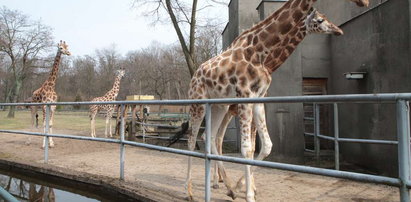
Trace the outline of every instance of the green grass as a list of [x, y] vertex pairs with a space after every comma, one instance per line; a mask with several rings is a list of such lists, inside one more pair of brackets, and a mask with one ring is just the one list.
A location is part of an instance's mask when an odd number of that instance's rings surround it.
[[[54, 116], [53, 128], [61, 130], [90, 131], [90, 120], [87, 112], [66, 112], [68, 111], [61, 112], [57, 111]], [[31, 129], [31, 116], [29, 111], [16, 111], [15, 118], [7, 118], [8, 111], [0, 111], [0, 129], [9, 130], [16, 130]], [[96, 130], [104, 130], [105, 124], [105, 117], [97, 117], [96, 122]], [[42, 126], [42, 113], [40, 109], [39, 114], [39, 128], [43, 127]], [[112, 119], [112, 125], [114, 130], [115, 123], [115, 119]]]

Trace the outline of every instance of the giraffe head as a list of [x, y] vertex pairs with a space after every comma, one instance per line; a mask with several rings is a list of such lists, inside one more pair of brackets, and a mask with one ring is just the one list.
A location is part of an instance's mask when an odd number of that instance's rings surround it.
[[352, 1], [358, 5], [358, 6], [363, 7], [365, 6], [366, 7], [370, 6], [369, 5], [369, 0], [350, 0]]
[[70, 56], [71, 54], [69, 50], [68, 51], [68, 46], [65, 41], [61, 41], [61, 39], [59, 44], [58, 42], [58, 51], [62, 53], [63, 54]]
[[310, 33], [315, 33], [330, 34], [341, 35], [344, 33], [343, 32], [339, 27], [335, 25], [331, 22], [322, 14], [317, 11], [318, 10], [313, 9], [311, 13], [307, 16], [306, 22], [307, 32]]
[[125, 70], [123, 68], [119, 68], [121, 69], [117, 70], [116, 75], [120, 77], [120, 78], [124, 77], [125, 73]]

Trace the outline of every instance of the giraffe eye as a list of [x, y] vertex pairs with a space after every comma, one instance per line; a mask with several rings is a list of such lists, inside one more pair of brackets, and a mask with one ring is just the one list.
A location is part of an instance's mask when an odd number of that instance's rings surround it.
[[324, 19], [321, 19], [321, 18], [316, 21], [320, 24], [324, 22]]

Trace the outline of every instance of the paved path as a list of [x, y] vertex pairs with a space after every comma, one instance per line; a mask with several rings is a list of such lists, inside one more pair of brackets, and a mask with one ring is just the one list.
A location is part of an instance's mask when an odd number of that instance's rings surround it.
[[[388, 186], [365, 183], [360, 183], [334, 178], [262, 168], [255, 168], [256, 185], [258, 190], [257, 201], [366, 201], [399, 201], [399, 193], [397, 188]], [[186, 174], [187, 157], [166, 153], [131, 147], [126, 147], [125, 182], [118, 185], [137, 191], [141, 189], [150, 190], [149, 194], [156, 193], [154, 200], [161, 201], [184, 201], [186, 195], [184, 186]], [[119, 145], [63, 139], [55, 139], [56, 147], [51, 149], [48, 168], [57, 170], [61, 168], [70, 170], [74, 173], [89, 174], [94, 178], [100, 178], [97, 176], [103, 176], [113, 180], [119, 176]], [[43, 165], [43, 151], [40, 147], [42, 139], [38, 137], [34, 137], [31, 145], [24, 145], [27, 136], [4, 134], [0, 134], [0, 159], [11, 161], [25, 162], [29, 164]], [[198, 201], [203, 201], [204, 191], [204, 161], [200, 159], [194, 159], [193, 183], [195, 196]], [[212, 189], [212, 201], [232, 201], [229, 197], [225, 195], [226, 191], [222, 183], [219, 189]], [[229, 176], [238, 179], [242, 174], [243, 166], [229, 163], [225, 163]], [[73, 131], [57, 131], [56, 133], [73, 134], [80, 133]], [[245, 193], [241, 193], [235, 201], [244, 201]]]

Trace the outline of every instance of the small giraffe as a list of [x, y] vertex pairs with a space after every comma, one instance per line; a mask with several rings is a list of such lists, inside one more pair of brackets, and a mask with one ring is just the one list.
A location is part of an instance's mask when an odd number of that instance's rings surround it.
[[[106, 110], [105, 135], [106, 138], [108, 132], [110, 137], [112, 137], [112, 131], [111, 120], [114, 110], [115, 106], [113, 105], [91, 105], [90, 108], [91, 131], [91, 137], [96, 137], [95, 124], [95, 118], [99, 110]], [[112, 89], [107, 92], [104, 96], [92, 99], [92, 102], [100, 102], [111, 101], [115, 101], [118, 95], [118, 93], [120, 89], [120, 84], [121, 80], [125, 74], [125, 69], [121, 69], [116, 71], [116, 76]], [[109, 132], [107, 131], [109, 128]]]
[[[58, 72], [59, 66], [61, 59], [62, 54], [70, 56], [71, 54], [65, 41], [60, 41], [57, 46], [58, 47], [56, 56], [55, 57], [52, 70], [48, 79], [44, 82], [40, 88], [34, 91], [31, 98], [31, 102], [36, 103], [44, 103], [57, 102], [57, 94], [55, 91], [56, 80], [58, 76]], [[54, 114], [56, 106], [54, 104], [51, 108], [49, 124], [49, 132], [51, 135], [52, 130]], [[37, 106], [30, 106], [32, 118], [31, 116], [32, 122], [32, 126], [34, 126], [34, 119], [37, 122]], [[46, 106], [42, 106], [43, 116], [43, 122], [44, 132], [46, 132], [46, 124], [45, 120], [46, 116]], [[54, 143], [51, 137], [49, 143], [50, 147], [54, 147]], [[45, 139], [44, 137], [42, 148], [46, 147], [45, 146]], [[26, 144], [30, 144], [31, 139], [30, 136]], [[37, 128], [37, 123], [36, 125]]]
[[[269, 17], [246, 31], [237, 38], [228, 49], [221, 54], [203, 63], [195, 73], [190, 83], [189, 98], [194, 99], [227, 98], [256, 98], [265, 96], [271, 81], [271, 75], [290, 55], [308, 33], [320, 33], [341, 35], [343, 31], [330, 22], [321, 14], [313, 10], [313, 5], [317, 0], [290, 0]], [[257, 159], [262, 161], [271, 151], [272, 144], [266, 126], [264, 104], [237, 104], [237, 112], [240, 119], [241, 145], [241, 154], [248, 159], [253, 159], [254, 151], [251, 134], [252, 121], [258, 131], [262, 147]], [[193, 104], [190, 108], [190, 124], [192, 128], [189, 135], [188, 144], [189, 150], [193, 151], [200, 126], [205, 114], [205, 105]], [[212, 105], [211, 112], [212, 127], [211, 132], [212, 136], [211, 146], [213, 155], [218, 153], [216, 146], [216, 134], [229, 108], [227, 105]], [[246, 201], [255, 201], [255, 187], [250, 165], [246, 165], [245, 173], [246, 191]], [[235, 199], [236, 195], [233, 184], [226, 176], [222, 162], [218, 162], [219, 172], [223, 177], [224, 182], [229, 191], [228, 195]], [[188, 158], [188, 171], [186, 184], [189, 199], [193, 200], [191, 177], [191, 167], [192, 157]], [[350, 0], [357, 3], [361, 0]], [[364, 0], [360, 2], [369, 2]]]

